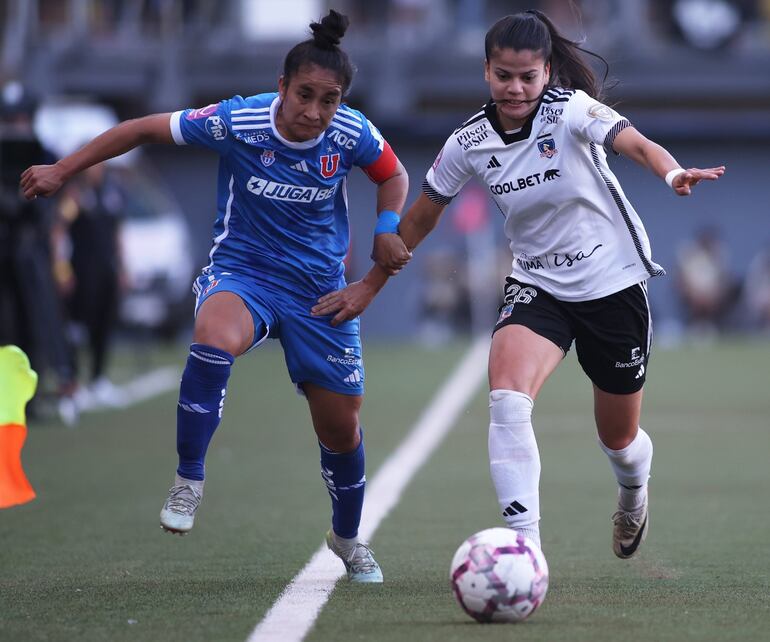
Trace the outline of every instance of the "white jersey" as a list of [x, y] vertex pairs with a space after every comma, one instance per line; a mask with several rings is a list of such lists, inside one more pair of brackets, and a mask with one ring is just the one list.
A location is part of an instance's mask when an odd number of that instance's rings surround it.
[[516, 132], [504, 132], [497, 116], [494, 103], [489, 103], [450, 136], [426, 176], [422, 191], [434, 202], [447, 205], [474, 174], [486, 187], [505, 218], [504, 229], [513, 253], [512, 276], [518, 280], [538, 286], [558, 299], [566, 301], [585, 301], [603, 297], [665, 272], [652, 261], [648, 237], [642, 223], [607, 164], [605, 150], [610, 151], [616, 135], [631, 124], [625, 118], [580, 90], [550, 88], [524, 126]]

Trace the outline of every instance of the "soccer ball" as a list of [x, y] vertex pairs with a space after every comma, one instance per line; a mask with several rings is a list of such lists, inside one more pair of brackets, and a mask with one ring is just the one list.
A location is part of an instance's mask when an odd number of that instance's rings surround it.
[[481, 531], [466, 539], [457, 550], [451, 563], [450, 580], [456, 599], [468, 615], [480, 622], [517, 622], [525, 620], [543, 603], [548, 587], [548, 567], [543, 553], [533, 541], [511, 529], [498, 527]]

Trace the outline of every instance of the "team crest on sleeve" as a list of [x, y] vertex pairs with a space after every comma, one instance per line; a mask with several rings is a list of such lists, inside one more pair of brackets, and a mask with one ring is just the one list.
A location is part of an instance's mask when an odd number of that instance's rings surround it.
[[612, 112], [609, 107], [603, 104], [599, 103], [594, 103], [588, 108], [587, 113], [588, 116], [605, 122], [609, 122], [613, 119]]
[[540, 158], [551, 158], [558, 153], [555, 142], [552, 136], [538, 141], [537, 145], [540, 152]]
[[275, 162], [275, 152], [272, 150], [264, 149], [260, 157], [262, 163], [265, 167], [269, 167], [271, 165]]
[[226, 137], [227, 131], [224, 120], [220, 116], [215, 114], [208, 117], [205, 123], [205, 128], [208, 134], [217, 141], [221, 141]]
[[195, 109], [189, 112], [186, 117], [187, 120], [194, 120], [210, 116], [215, 112], [217, 108], [217, 104], [216, 103], [210, 104], [202, 108]]
[[335, 153], [331, 154], [321, 155], [319, 159], [320, 165], [320, 172], [324, 178], [331, 178], [336, 172], [338, 168], [340, 157], [340, 153]]

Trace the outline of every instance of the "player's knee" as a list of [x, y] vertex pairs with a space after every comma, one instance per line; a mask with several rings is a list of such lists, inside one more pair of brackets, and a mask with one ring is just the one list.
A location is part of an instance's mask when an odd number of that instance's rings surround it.
[[490, 419], [492, 424], [507, 424], [513, 422], [527, 422], [530, 420], [534, 403], [532, 398], [525, 393], [512, 390], [502, 389], [495, 389], [490, 392], [489, 397]]
[[196, 323], [194, 334], [194, 342], [211, 346], [237, 356], [243, 353], [248, 347], [248, 341], [243, 335], [239, 328], [221, 324], [209, 320], [200, 323]]
[[316, 433], [319, 440], [323, 446], [335, 453], [344, 453], [351, 452], [357, 448], [361, 440], [361, 436], [357, 415], [355, 419], [343, 422], [337, 421], [316, 426]]

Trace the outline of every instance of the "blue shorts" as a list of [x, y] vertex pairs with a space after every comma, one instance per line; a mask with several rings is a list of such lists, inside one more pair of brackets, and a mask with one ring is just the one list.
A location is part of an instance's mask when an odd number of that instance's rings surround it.
[[196, 295], [196, 314], [202, 303], [213, 294], [226, 291], [236, 294], [245, 302], [254, 317], [255, 337], [251, 350], [268, 338], [279, 339], [283, 348], [289, 375], [300, 391], [303, 383], [311, 383], [337, 393], [358, 396], [364, 393], [364, 371], [359, 318], [351, 320], [334, 327], [330, 323], [332, 316], [311, 317], [310, 309], [316, 304], [317, 298], [308, 298], [256, 279], [243, 277], [227, 272], [207, 272], [198, 277], [193, 284], [193, 291]]

